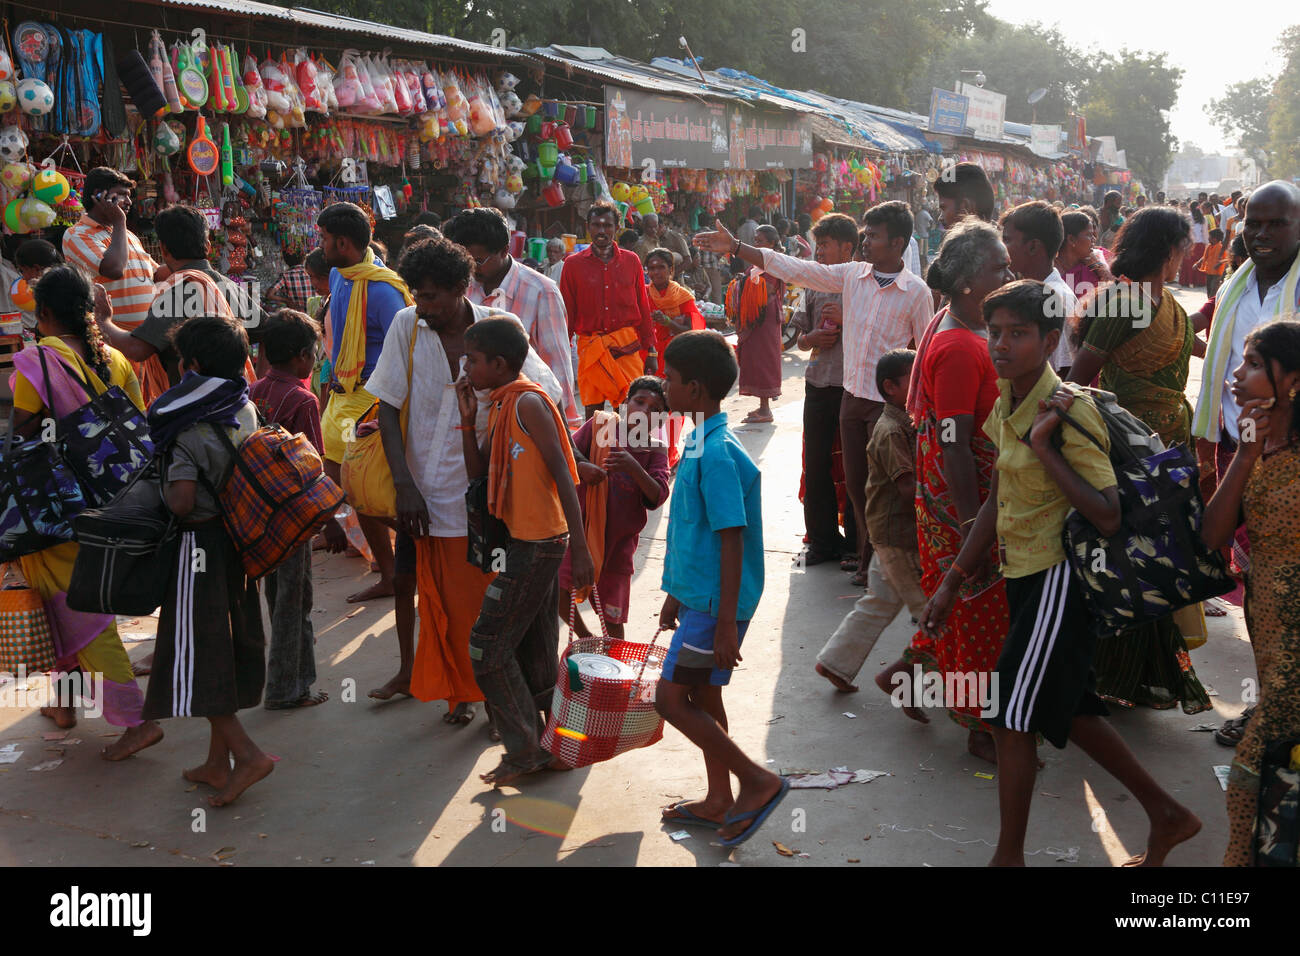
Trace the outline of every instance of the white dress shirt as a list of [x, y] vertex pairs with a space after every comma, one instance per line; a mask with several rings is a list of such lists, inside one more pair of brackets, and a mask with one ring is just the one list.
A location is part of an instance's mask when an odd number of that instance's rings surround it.
[[[459, 413], [454, 385], [460, 370], [453, 374], [440, 336], [416, 315], [416, 308], [412, 305], [397, 312], [385, 338], [383, 348], [366, 388], [381, 401], [399, 409], [407, 402], [409, 385], [410, 410], [405, 438], [406, 461], [430, 515], [429, 533], [430, 537], [462, 537], [467, 534], [465, 496], [468, 483], [459, 425]], [[554, 402], [562, 398], [561, 386], [537, 353], [531, 348], [521, 372], [542, 387]], [[480, 445], [486, 435], [489, 419], [489, 390], [480, 390], [476, 430]], [[472, 303], [475, 322], [488, 317], [507, 317], [519, 322], [518, 316]], [[416, 335], [413, 370], [407, 369], [413, 331]]]

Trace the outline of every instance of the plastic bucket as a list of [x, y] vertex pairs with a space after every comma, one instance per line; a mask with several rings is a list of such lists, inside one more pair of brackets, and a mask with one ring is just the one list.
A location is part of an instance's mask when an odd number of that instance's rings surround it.
[[527, 258], [531, 258], [537, 261], [545, 261], [546, 257], [546, 248], [547, 240], [543, 237], [530, 237], [527, 241]]

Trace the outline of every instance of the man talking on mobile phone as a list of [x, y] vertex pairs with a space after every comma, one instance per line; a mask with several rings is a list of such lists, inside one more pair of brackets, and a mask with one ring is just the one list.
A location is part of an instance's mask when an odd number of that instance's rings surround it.
[[115, 169], [98, 166], [87, 173], [83, 194], [87, 211], [76, 224], [65, 232], [62, 243], [65, 261], [79, 269], [96, 284], [103, 286], [109, 297], [114, 323], [128, 331], [138, 327], [147, 316], [155, 294], [155, 282], [165, 278], [167, 273], [144, 249], [139, 238], [127, 228], [127, 215], [132, 202], [133, 181]]

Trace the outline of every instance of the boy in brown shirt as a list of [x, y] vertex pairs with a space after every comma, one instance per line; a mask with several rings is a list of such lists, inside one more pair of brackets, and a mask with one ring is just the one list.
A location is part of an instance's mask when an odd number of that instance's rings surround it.
[[915, 512], [914, 429], [904, 408], [915, 351], [897, 348], [883, 355], [876, 367], [876, 384], [886, 403], [866, 449], [869, 466], [866, 494], [865, 522], [874, 552], [868, 571], [868, 588], [819, 653], [815, 670], [844, 694], [859, 690], [852, 682], [877, 640], [905, 604], [917, 620], [927, 600], [922, 590]]

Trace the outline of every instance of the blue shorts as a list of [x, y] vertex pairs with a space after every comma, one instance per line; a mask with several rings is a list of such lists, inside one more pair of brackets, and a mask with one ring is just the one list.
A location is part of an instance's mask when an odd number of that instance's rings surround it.
[[[688, 685], [710, 684], [714, 686], [726, 686], [729, 682], [732, 671], [715, 667], [714, 645], [717, 617], [682, 606], [678, 615], [678, 626], [672, 638], [663, 668], [662, 678], [673, 683]], [[737, 621], [738, 642], [742, 645], [749, 621]]]

